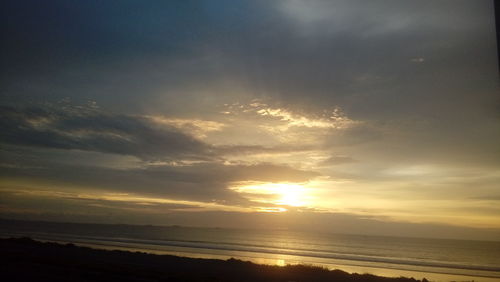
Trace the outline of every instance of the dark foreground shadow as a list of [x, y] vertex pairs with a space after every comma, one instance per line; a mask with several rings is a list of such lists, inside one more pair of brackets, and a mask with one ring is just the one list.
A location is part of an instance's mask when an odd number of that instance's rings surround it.
[[256, 264], [233, 259], [228, 260], [198, 259], [179, 257], [167, 255], [156, 255], [138, 252], [118, 251], [109, 251], [76, 246], [72, 244], [43, 243], [27, 238], [17, 239], [0, 239], [1, 256], [0, 261], [1, 266], [0, 281], [30, 281], [34, 282], [43, 281], [201, 281], [205, 282], [214, 281], [248, 281], [291, 282], [314, 281], [321, 282], [326, 281], [412, 282], [420, 281], [412, 278], [388, 278], [365, 274], [351, 274], [338, 270], [328, 270], [324, 268], [300, 265], [282, 267]]

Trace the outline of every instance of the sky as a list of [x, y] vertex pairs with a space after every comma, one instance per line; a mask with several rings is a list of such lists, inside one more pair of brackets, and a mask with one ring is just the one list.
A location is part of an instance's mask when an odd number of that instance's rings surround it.
[[270, 228], [365, 234], [481, 239], [500, 239], [500, 102], [493, 6], [493, 1], [440, 0], [308, 1], [293, 0], [261, 1], [226, 0], [122, 1], [7, 1], [2, 1], [1, 15], [0, 138], [0, 217], [36, 220], [245, 228]]

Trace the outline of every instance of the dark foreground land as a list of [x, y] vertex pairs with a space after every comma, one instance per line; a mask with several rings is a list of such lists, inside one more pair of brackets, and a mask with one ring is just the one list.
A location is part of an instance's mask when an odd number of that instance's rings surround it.
[[136, 252], [99, 250], [86, 247], [81, 247], [70, 244], [44, 243], [27, 238], [18, 239], [0, 239], [0, 281], [29, 281], [33, 282], [46, 281], [204, 281], [267, 281], [271, 282], [334, 281], [406, 282], [414, 282], [419, 281], [412, 278], [388, 278], [365, 274], [351, 274], [338, 270], [331, 271], [317, 267], [298, 265], [284, 267], [263, 265], [232, 259], [226, 261], [211, 259], [198, 259], [179, 257], [167, 255], [158, 255]]

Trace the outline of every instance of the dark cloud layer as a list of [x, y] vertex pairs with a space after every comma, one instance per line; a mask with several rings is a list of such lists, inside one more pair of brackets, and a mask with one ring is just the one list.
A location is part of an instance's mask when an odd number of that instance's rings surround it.
[[[223, 154], [243, 153], [248, 150], [269, 153], [292, 150], [285, 148], [278, 148], [227, 146], [218, 147], [207, 144], [178, 129], [164, 124], [160, 125], [145, 117], [110, 113], [101, 110], [92, 105], [78, 106], [63, 103], [56, 105], [42, 105], [20, 108], [3, 106], [0, 114], [3, 131], [0, 140], [6, 147], [1, 153], [3, 161], [1, 175], [5, 178], [52, 183], [56, 185], [67, 185], [75, 187], [93, 187], [106, 190], [134, 193], [187, 200], [220, 201], [242, 204], [248, 202], [237, 193], [228, 189], [231, 183], [245, 181], [278, 182], [305, 182], [320, 176], [316, 172], [296, 169], [286, 165], [271, 163], [243, 164], [223, 164]], [[84, 162], [84, 153], [79, 153], [83, 159], [75, 159], [69, 162], [63, 158], [64, 151], [75, 150], [137, 157], [143, 160], [137, 168], [101, 167], [97, 158], [94, 162]]]
[[0, 89], [7, 100], [38, 99], [32, 94], [55, 99], [69, 96], [77, 100], [92, 99], [117, 109], [166, 108], [173, 111], [179, 110], [176, 105], [200, 104], [203, 99], [195, 99], [201, 95], [210, 95], [212, 100], [236, 89], [224, 85], [236, 86], [252, 97], [273, 97], [293, 106], [313, 108], [339, 105], [356, 118], [380, 119], [403, 118], [409, 115], [421, 118], [431, 115], [444, 117], [461, 110], [466, 103], [471, 111], [483, 111], [499, 100], [490, 94], [498, 86], [488, 78], [496, 76], [494, 31], [492, 17], [484, 16], [492, 10], [489, 1], [417, 1], [380, 1], [372, 4], [356, 1], [315, 1], [308, 6], [299, 1], [225, 1], [214, 3], [210, 1], [158, 1], [148, 4], [126, 1], [118, 4], [96, 1], [71, 4], [57, 1], [42, 5], [34, 1], [6, 1], [4, 33], [8, 39], [2, 47], [7, 71]]
[[127, 115], [110, 114], [90, 107], [73, 107], [68, 105], [64, 107], [34, 107], [21, 109], [9, 107], [4, 107], [0, 109], [2, 133], [0, 137], [1, 142], [11, 144], [62, 149], [72, 149], [137, 156], [146, 159], [184, 159], [205, 159], [210, 155], [210, 146], [203, 143], [173, 127], [164, 126], [160, 127], [144, 118]]
[[[57, 187], [73, 187], [73, 189], [92, 189], [121, 192], [158, 197], [164, 197], [181, 200], [193, 200], [209, 202], [222, 202], [246, 206], [250, 203], [237, 193], [229, 189], [232, 183], [245, 181], [264, 182], [304, 182], [309, 181], [319, 176], [318, 172], [297, 169], [284, 165], [265, 163], [250, 165], [227, 165], [217, 162], [210, 162], [180, 166], [164, 165], [148, 165], [132, 168], [124, 168], [104, 167], [83, 165], [76, 159], [71, 163], [62, 163], [54, 153], [48, 152], [43, 157], [37, 157], [27, 149], [17, 148], [18, 152], [14, 153], [2, 152], [4, 162], [1, 167], [0, 176], [4, 179], [14, 180], [18, 179], [28, 183], [43, 183]], [[11, 150], [16, 148], [10, 146]]]

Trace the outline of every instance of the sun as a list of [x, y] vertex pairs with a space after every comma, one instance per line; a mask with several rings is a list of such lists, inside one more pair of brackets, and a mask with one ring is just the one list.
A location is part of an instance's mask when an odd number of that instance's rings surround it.
[[294, 184], [284, 184], [278, 183], [273, 187], [277, 193], [280, 197], [277, 203], [279, 204], [298, 207], [306, 204], [303, 199], [305, 195], [304, 187]]
[[307, 189], [303, 185], [295, 183], [272, 183], [266, 182], [264, 183], [246, 183], [233, 187], [232, 189], [238, 192], [246, 194], [248, 198], [254, 201], [279, 205], [298, 207], [306, 205]]

